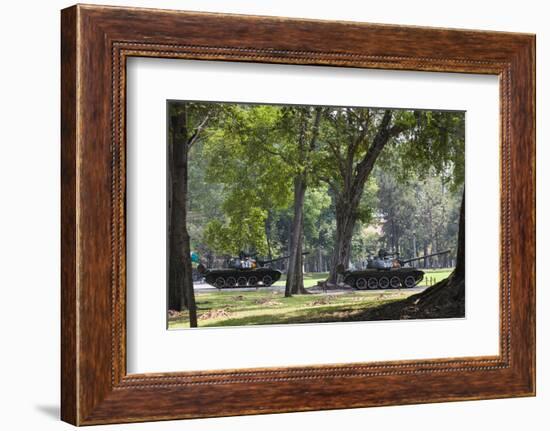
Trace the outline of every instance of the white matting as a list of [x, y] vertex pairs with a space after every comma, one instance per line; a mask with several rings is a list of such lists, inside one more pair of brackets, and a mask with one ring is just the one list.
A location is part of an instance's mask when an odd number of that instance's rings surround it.
[[[417, 72], [383, 71], [341, 68], [191, 61], [186, 60], [132, 58], [128, 60], [127, 251], [127, 348], [129, 373], [359, 362], [372, 361], [489, 355], [498, 355], [499, 315], [498, 265], [499, 223], [499, 135], [498, 78], [493, 76]], [[466, 319], [346, 323], [176, 330], [166, 331], [166, 99], [271, 103], [293, 103], [331, 105], [466, 110], [466, 178], [467, 194], [466, 239]]]

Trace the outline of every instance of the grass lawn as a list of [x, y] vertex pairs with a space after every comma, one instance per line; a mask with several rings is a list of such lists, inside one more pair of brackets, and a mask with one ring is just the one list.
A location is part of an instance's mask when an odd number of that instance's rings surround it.
[[447, 278], [451, 273], [453, 269], [451, 268], [443, 268], [441, 269], [429, 269], [423, 270], [425, 273], [424, 279], [419, 283], [419, 286], [430, 286], [442, 280]]
[[[308, 288], [311, 287], [316, 286], [319, 281], [323, 281], [327, 279], [329, 274], [328, 272], [321, 272], [319, 273], [304, 273], [304, 287]], [[274, 286], [285, 286], [286, 280], [286, 274], [282, 274], [281, 279], [274, 284]]]
[[[306, 295], [296, 295], [286, 299], [283, 292], [279, 291], [262, 290], [234, 291], [226, 289], [218, 291], [196, 291], [196, 298], [199, 320], [198, 327], [244, 326], [251, 325], [334, 322], [341, 321], [366, 309], [402, 299], [416, 292], [405, 289], [396, 290], [348, 291], [328, 294], [324, 293], [317, 293]], [[171, 312], [169, 316], [169, 329], [189, 328], [188, 317], [186, 312], [177, 313]], [[445, 278], [450, 274], [451, 269], [444, 270], [427, 270], [425, 279], [430, 285]], [[328, 273], [304, 274], [304, 281], [305, 287], [312, 287], [319, 281], [326, 279]], [[276, 286], [284, 286], [285, 280], [277, 281]], [[420, 285], [425, 285], [423, 281]]]

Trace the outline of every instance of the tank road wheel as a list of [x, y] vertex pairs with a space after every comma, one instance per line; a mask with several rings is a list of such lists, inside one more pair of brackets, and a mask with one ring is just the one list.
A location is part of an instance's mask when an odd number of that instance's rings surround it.
[[217, 277], [215, 281], [215, 284], [216, 288], [220, 289], [224, 287], [225, 285], [225, 279], [222, 277]]
[[258, 282], [258, 278], [256, 276], [252, 276], [248, 278], [248, 286], [254, 287], [252, 286], [257, 286]]
[[411, 275], [410, 275], [404, 278], [404, 284], [406, 288], [411, 288], [415, 286], [416, 282], [415, 278]]
[[237, 285], [240, 287], [246, 287], [247, 285], [247, 281], [246, 277], [242, 276], [237, 279]]
[[388, 277], [384, 276], [380, 278], [378, 282], [379, 288], [383, 289], [387, 289], [389, 287], [390, 283], [390, 281]]
[[393, 288], [399, 288], [401, 284], [399, 277], [395, 276], [393, 276], [390, 280], [390, 286]]
[[231, 288], [235, 287], [235, 286], [237, 282], [235, 278], [236, 277], [231, 276], [227, 278], [226, 283], [227, 287]]
[[273, 280], [271, 276], [269, 275], [264, 275], [262, 279], [262, 282], [265, 287], [266, 287], [270, 286], [273, 282]]
[[356, 282], [356, 288], [360, 290], [363, 290], [367, 288], [367, 280], [364, 278], [358, 278]]
[[378, 281], [376, 278], [372, 277], [368, 279], [367, 284], [369, 289], [374, 289], [378, 288]]

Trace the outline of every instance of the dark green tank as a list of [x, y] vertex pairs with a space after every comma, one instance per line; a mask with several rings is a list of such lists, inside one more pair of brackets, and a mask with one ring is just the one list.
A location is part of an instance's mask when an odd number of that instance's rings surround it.
[[282, 272], [264, 265], [289, 258], [289, 256], [285, 256], [269, 260], [258, 260], [242, 252], [239, 257], [229, 259], [225, 268], [212, 269], [208, 269], [202, 264], [198, 265], [198, 270], [202, 275], [207, 283], [219, 289], [223, 288], [246, 287], [268, 287], [280, 279]]
[[411, 262], [420, 260], [434, 256], [449, 253], [450, 250], [430, 254], [425, 256], [404, 260], [398, 259], [398, 253], [388, 253], [384, 250], [380, 250], [377, 256], [367, 261], [367, 268], [363, 270], [345, 270], [342, 265], [337, 271], [343, 275], [345, 284], [359, 290], [370, 289], [403, 288], [412, 288], [421, 282], [424, 276], [424, 272], [416, 268], [404, 266]]

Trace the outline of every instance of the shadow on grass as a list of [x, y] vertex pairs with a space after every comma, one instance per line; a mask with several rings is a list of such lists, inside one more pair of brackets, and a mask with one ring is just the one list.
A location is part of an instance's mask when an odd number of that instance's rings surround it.
[[[214, 322], [205, 321], [201, 326], [200, 322], [198, 326], [207, 327], [245, 326], [256, 325], [269, 325], [294, 324], [343, 322], [350, 321], [356, 321], [353, 317], [365, 311], [367, 303], [359, 303], [357, 304], [338, 304], [319, 307], [320, 306], [302, 309], [295, 309], [291, 311], [283, 313], [256, 314], [256, 315], [233, 318], [229, 318]], [[373, 307], [397, 301], [397, 299], [389, 300], [378, 301], [372, 304]]]
[[[199, 307], [199, 327], [220, 327], [239, 326], [323, 323], [337, 322], [387, 320], [382, 316], [368, 312], [403, 299], [404, 292], [357, 292], [353, 291], [338, 295], [323, 294], [303, 295], [296, 295], [287, 298], [282, 295], [264, 292], [238, 293], [214, 293], [206, 294], [198, 301]], [[188, 316], [184, 313], [169, 318], [169, 329], [189, 328]], [[222, 311], [219, 315], [216, 310]]]

